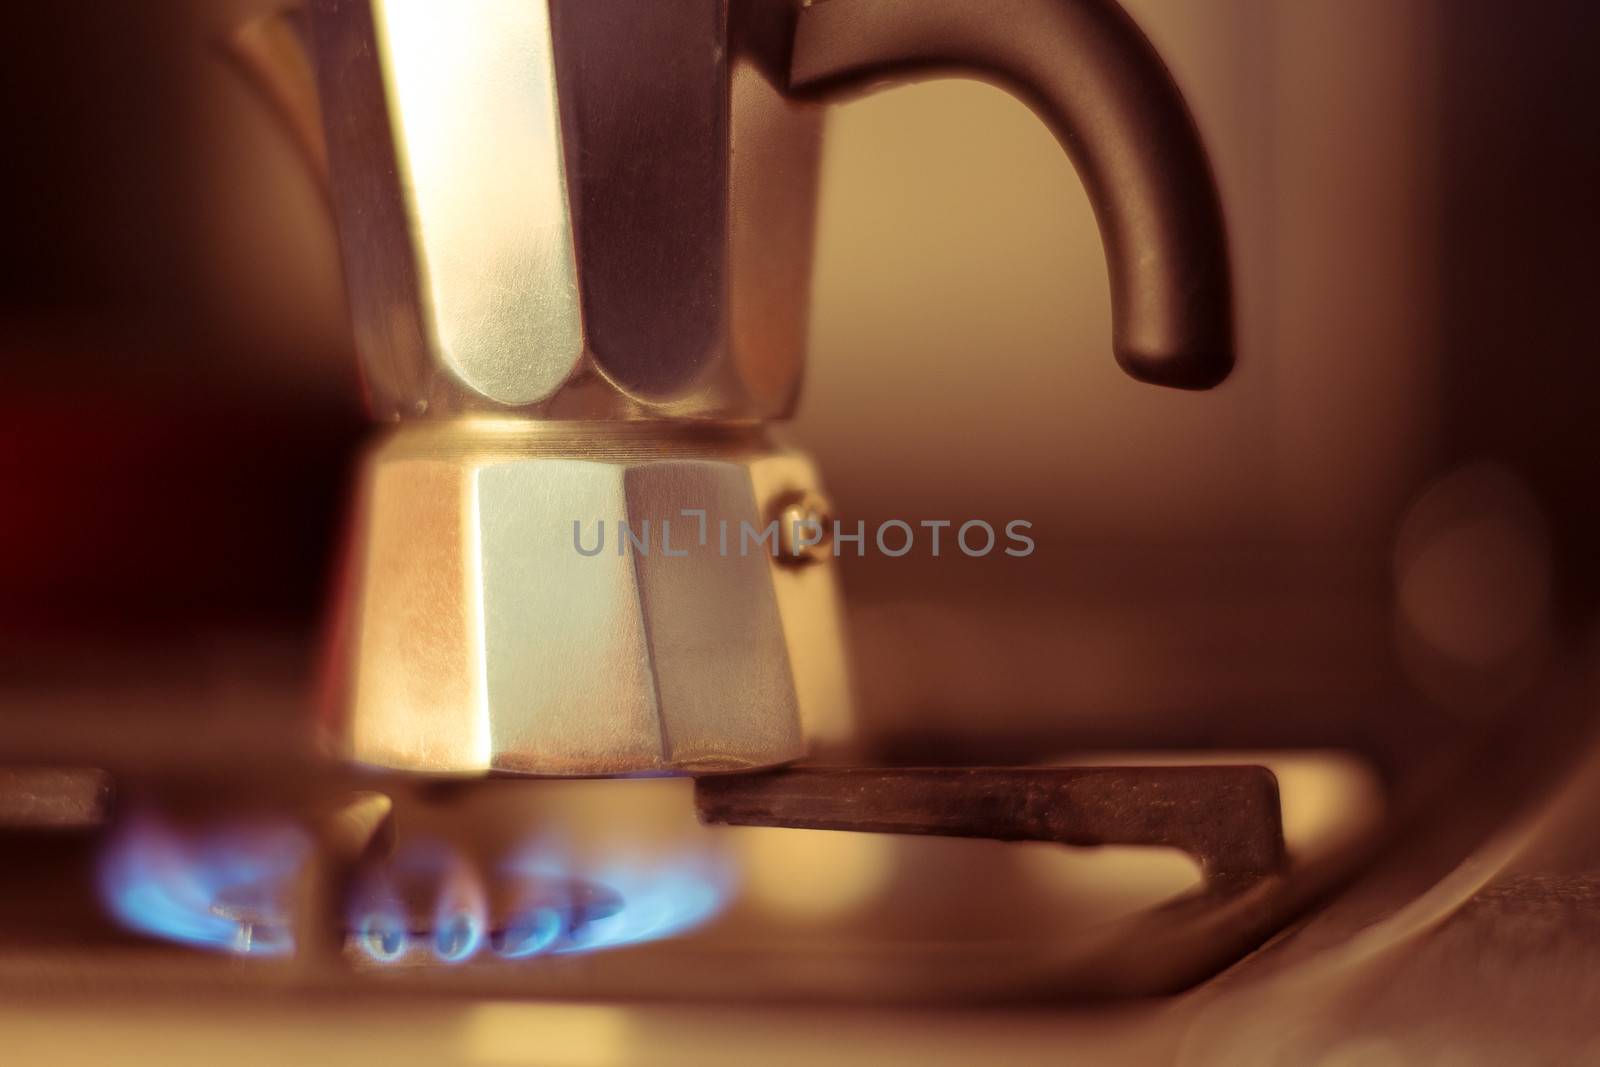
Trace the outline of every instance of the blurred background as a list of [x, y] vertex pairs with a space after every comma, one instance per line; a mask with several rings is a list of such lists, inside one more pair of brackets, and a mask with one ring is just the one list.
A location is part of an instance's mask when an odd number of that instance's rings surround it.
[[[1045, 128], [1009, 95], [971, 82], [933, 82], [856, 102], [831, 114], [817, 257], [809, 381], [790, 438], [816, 455], [845, 518], [1027, 518], [1041, 547], [1027, 560], [843, 560], [867, 733], [887, 747], [979, 730], [980, 746], [1351, 744], [1399, 774], [1475, 733], [1538, 676], [1537, 660], [1593, 623], [1597, 584], [1595, 324], [1585, 305], [1598, 222], [1587, 206], [1600, 166], [1590, 4], [1555, 0], [1514, 12], [1495, 2], [1135, 0], [1127, 5], [1164, 54], [1193, 107], [1220, 177], [1238, 278], [1239, 371], [1217, 392], [1195, 395], [1138, 387], [1112, 364], [1104, 262], [1086, 196]], [[158, 4], [27, 5], [12, 13], [0, 69], [7, 245], [0, 288], [0, 622], [7, 672], [80, 671], [143, 646], [205, 648], [269, 638], [290, 665], [315, 635], [352, 457], [365, 428], [327, 207], [274, 117], [217, 56], [216, 35], [262, 6], [239, 0], [166, 0]]]
[[[861, 100], [829, 114], [805, 398], [785, 436], [816, 456], [842, 519], [1029, 519], [1039, 548], [1029, 559], [842, 558], [865, 754], [892, 761], [1024, 762], [1087, 749], [1345, 749], [1361, 755], [1393, 797], [1419, 807], [1492, 752], [1520, 783], [1550, 781], [1581, 752], [1596, 710], [1589, 665], [1600, 607], [1600, 512], [1592, 474], [1600, 451], [1600, 327], [1589, 307], [1600, 228], [1600, 70], [1593, 61], [1600, 9], [1584, 0], [1511, 5], [1495, 0], [1126, 0], [1183, 87], [1213, 158], [1228, 220], [1238, 292], [1239, 369], [1218, 391], [1196, 395], [1137, 386], [1112, 363], [1105, 265], [1087, 198], [1050, 134], [1016, 99], [983, 84], [936, 81]], [[0, 268], [0, 695], [16, 717], [32, 713], [31, 693], [128, 686], [118, 738], [136, 745], [141, 715], [173, 715], [165, 691], [302, 693], [312, 682], [355, 453], [367, 433], [327, 204], [271, 112], [218, 56], [216, 37], [264, 5], [240, 0], [19, 4], [0, 39], [0, 195], [8, 244]], [[292, 702], [266, 702], [287, 735], [305, 727]], [[1482, 800], [1490, 821], [1512, 810], [1510, 785]], [[628, 1025], [683, 1030], [683, 1018], [636, 1016]], [[489, 1012], [466, 1037], [514, 1024]]]

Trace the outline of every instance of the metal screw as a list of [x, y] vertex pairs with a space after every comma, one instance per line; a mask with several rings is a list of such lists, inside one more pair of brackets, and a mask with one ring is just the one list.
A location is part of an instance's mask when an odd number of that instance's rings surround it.
[[795, 567], [823, 561], [831, 554], [833, 535], [833, 521], [831, 505], [822, 497], [814, 492], [789, 492], [777, 498], [771, 512], [778, 523], [778, 563]]

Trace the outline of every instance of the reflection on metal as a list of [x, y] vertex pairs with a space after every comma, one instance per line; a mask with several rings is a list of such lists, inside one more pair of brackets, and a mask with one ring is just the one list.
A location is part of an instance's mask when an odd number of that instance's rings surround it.
[[[466, 773], [494, 770], [554, 775], [713, 771], [766, 766], [803, 755], [806, 736], [838, 736], [849, 701], [837, 593], [830, 567], [783, 568], [764, 549], [740, 550], [741, 524], [764, 525], [765, 502], [783, 491], [812, 490], [815, 476], [803, 457], [772, 450], [758, 434], [694, 432], [642, 426], [588, 435], [581, 459], [559, 425], [506, 421], [490, 424], [417, 425], [394, 436], [369, 461], [351, 590], [351, 673], [332, 710], [331, 729], [344, 755], [361, 762], [429, 772]], [[574, 523], [591, 531], [599, 521], [611, 529], [603, 552], [586, 558], [574, 543]], [[617, 544], [616, 522], [655, 530], [649, 553]], [[685, 508], [702, 509], [712, 523], [703, 542]], [[662, 521], [669, 527], [681, 556], [663, 554]], [[726, 554], [719, 543], [719, 520], [733, 531]]]
[[[325, 140], [363, 364], [379, 414], [516, 409], [568, 417], [783, 417], [796, 398], [803, 352], [820, 114], [803, 102], [945, 72], [993, 79], [1021, 93], [1069, 149], [1094, 202], [1111, 268], [1118, 360], [1139, 379], [1197, 389], [1217, 383], [1232, 365], [1232, 307], [1224, 230], [1210, 167], [1183, 102], [1157, 54], [1118, 6], [1098, 0], [1013, 0], [1004, 19], [964, 0], [738, 0], [486, 1], [468, 8], [410, 0], [312, 0], [315, 61]], [[314, 114], [292, 35], [253, 25], [234, 48], [297, 126]]]
[[581, 4], [494, 0], [466, 7], [412, 0], [310, 3], [319, 89], [331, 106], [324, 117], [332, 187], [363, 367], [374, 408], [380, 416], [495, 411], [577, 418], [701, 417], [766, 418], [786, 415], [797, 395], [803, 352], [820, 122], [816, 109], [789, 101], [758, 69], [773, 5], [684, 0], [669, 4], [598, 0]]
[[[1030, 102], [1073, 157], [1097, 211], [1110, 268], [1117, 359], [1136, 379], [1190, 389], [1216, 385], [1233, 366], [1231, 292], [1220, 205], [1197, 132], [1164, 65], [1127, 15], [1106, 0], [1011, 0], [1003, 17], [967, 0], [488, 0], [465, 6], [422, 0], [312, 0], [309, 9], [330, 183], [365, 383], [379, 417], [451, 416], [444, 431], [404, 431], [369, 458], [348, 600], [349, 702], [333, 719], [340, 749], [357, 760], [419, 771], [581, 775], [736, 770], [782, 763], [849, 734], [850, 710], [829, 564], [777, 574], [766, 560], [574, 559], [559, 535], [581, 518], [666, 519], [699, 507], [735, 522], [820, 495], [805, 461], [771, 451], [752, 431], [740, 443], [707, 445], [703, 431], [664, 430], [665, 419], [743, 427], [790, 414], [798, 395], [805, 339], [822, 99], [942, 70], [996, 80]], [[304, 65], [284, 59], [288, 34], [256, 33], [274, 47], [243, 47], [259, 80], [276, 63], [280, 112], [304, 120]], [[533, 420], [573, 420], [553, 436]], [[637, 436], [618, 435], [620, 422], [650, 424]]]
[[[432, 330], [433, 357], [469, 390], [502, 405], [523, 405], [546, 400], [572, 375], [583, 348], [570, 214], [567, 199], [548, 14], [543, 5], [519, 0], [478, 0], [469, 19], [454, 5], [392, 0], [373, 4], [374, 35], [386, 79], [397, 178], [404, 193], [417, 267], [420, 305]], [[336, 141], [340, 167], [348, 167], [350, 146]]]

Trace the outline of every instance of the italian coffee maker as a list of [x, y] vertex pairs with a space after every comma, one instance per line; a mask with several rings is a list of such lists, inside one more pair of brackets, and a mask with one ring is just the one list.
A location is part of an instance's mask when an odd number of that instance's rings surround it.
[[948, 74], [991, 80], [1022, 98], [1054, 132], [1089, 192], [1108, 258], [1116, 360], [1136, 380], [1192, 390], [1215, 386], [1232, 368], [1231, 290], [1219, 198], [1196, 129], [1164, 64], [1128, 16], [1108, 0], [315, 0], [302, 12], [246, 27], [237, 49], [322, 171], [339, 236], [364, 383], [373, 415], [390, 426], [364, 457], [337, 617], [328, 733], [343, 758], [398, 771], [573, 776], [718, 773], [781, 765], [850, 735], [850, 693], [833, 560], [820, 536], [829, 510], [808, 459], [771, 442], [766, 427], [790, 414], [801, 383], [823, 103], [905, 80]]

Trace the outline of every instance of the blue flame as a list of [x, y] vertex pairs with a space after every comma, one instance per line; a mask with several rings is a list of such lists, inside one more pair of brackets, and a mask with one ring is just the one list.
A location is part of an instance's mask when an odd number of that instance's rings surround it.
[[523, 959], [540, 954], [551, 947], [564, 930], [565, 921], [560, 911], [555, 907], [543, 906], [529, 909], [513, 917], [494, 944], [495, 952], [503, 958], [511, 960]]
[[376, 962], [392, 962], [404, 955], [407, 948], [409, 935], [402, 916], [397, 912], [381, 910], [371, 912], [358, 921], [356, 929], [358, 945]]
[[[477, 874], [456, 851], [438, 842], [425, 840], [408, 843], [392, 860], [373, 868], [355, 885], [349, 900], [349, 919], [356, 947], [375, 963], [392, 963], [407, 955], [418, 942], [425, 941], [436, 960], [452, 965], [476, 956], [486, 937], [487, 919], [483, 884]], [[415, 915], [406, 902], [432, 901], [425, 913]]]
[[[719, 913], [732, 891], [728, 868], [716, 858], [694, 854], [663, 860], [611, 858], [600, 862], [581, 862], [546, 844], [526, 846], [493, 871], [498, 898], [513, 902], [490, 918], [484, 879], [459, 851], [439, 843], [421, 842], [405, 846], [391, 861], [368, 869], [347, 897], [351, 944], [375, 964], [392, 964], [421, 951], [441, 963], [456, 964], [491, 952], [505, 961], [584, 953], [672, 937], [701, 926]], [[312, 850], [308, 835], [289, 823], [231, 824], [200, 832], [182, 832], [143, 813], [120, 825], [100, 858], [99, 889], [105, 908], [130, 929], [211, 950], [253, 956], [287, 955], [295, 948], [287, 905]]]
[[458, 963], [470, 958], [477, 952], [484, 939], [487, 920], [483, 888], [475, 874], [458, 861], [449, 865], [454, 876], [442, 879], [433, 918], [433, 950], [436, 957], [447, 963]]
[[434, 929], [434, 952], [439, 959], [448, 963], [457, 963], [470, 958], [475, 954], [483, 940], [483, 922], [469, 912], [456, 912], [442, 917]]
[[[602, 915], [586, 917], [563, 932], [559, 914], [544, 903], [514, 914], [507, 924], [507, 936], [498, 954], [511, 960], [541, 953], [572, 954], [626, 946], [676, 936], [699, 927], [719, 914], [731, 894], [732, 880], [727, 866], [711, 856], [682, 856], [662, 861], [614, 859], [588, 867], [565, 859], [549, 846], [529, 845], [504, 866], [508, 876], [533, 882], [578, 879], [620, 897], [620, 906]], [[536, 946], [515, 942], [509, 935], [512, 930], [542, 930]]]
[[[455, 965], [488, 951], [507, 961], [580, 953], [640, 943], [681, 934], [715, 917], [728, 897], [730, 880], [721, 865], [699, 857], [660, 862], [614, 860], [591, 867], [569, 860], [551, 848], [526, 847], [494, 871], [497, 884], [514, 898], [520, 890], [525, 902], [501, 913], [504, 921], [491, 925], [487, 913], [483, 883], [457, 853], [435, 843], [410, 846], [391, 862], [371, 872], [352, 896], [350, 912], [354, 946], [374, 963], [392, 964], [416, 951], [428, 951], [436, 961]], [[434, 900], [430, 919], [420, 920], [401, 900]]]
[[185, 835], [146, 816], [135, 816], [119, 827], [101, 858], [98, 878], [101, 902], [123, 924], [138, 931], [216, 951], [263, 956], [285, 955], [293, 951], [294, 940], [281, 905], [291, 891], [291, 884], [309, 854], [309, 841], [291, 825], [234, 825], [200, 834]]

